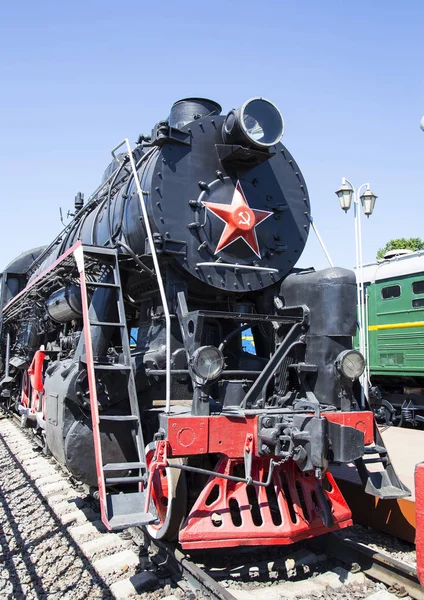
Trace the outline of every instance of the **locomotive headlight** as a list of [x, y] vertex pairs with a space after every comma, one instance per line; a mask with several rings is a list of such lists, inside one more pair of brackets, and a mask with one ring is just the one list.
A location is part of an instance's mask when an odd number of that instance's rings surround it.
[[204, 383], [213, 381], [219, 377], [224, 367], [224, 357], [221, 351], [217, 348], [213, 346], [203, 346], [194, 351], [189, 363], [189, 368], [199, 381], [200, 382]]
[[255, 146], [260, 149], [264, 148], [268, 148], [279, 142], [283, 134], [284, 128], [284, 123], [282, 115], [276, 106], [271, 102], [262, 98], [252, 98], [243, 104], [240, 109], [234, 109], [229, 112], [224, 122], [223, 129], [223, 135], [225, 143]]
[[361, 376], [364, 371], [365, 367], [365, 360], [362, 354], [355, 350], [346, 350], [341, 353], [337, 358], [336, 363], [336, 367], [342, 375], [351, 380], [357, 379]]

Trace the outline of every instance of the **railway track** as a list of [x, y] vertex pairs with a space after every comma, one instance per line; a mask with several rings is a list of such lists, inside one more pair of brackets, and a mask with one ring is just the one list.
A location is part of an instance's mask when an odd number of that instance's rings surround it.
[[389, 586], [389, 590], [401, 597], [407, 594], [417, 600], [424, 600], [424, 589], [419, 582], [416, 569], [412, 566], [395, 559], [389, 555], [375, 550], [365, 545], [347, 538], [341, 539], [335, 534], [330, 534], [318, 540], [319, 547], [330, 556], [336, 558], [352, 568], [356, 566], [366, 575]]
[[[6, 417], [0, 421], [1, 470], [7, 463], [13, 478], [5, 487], [3, 481], [0, 490], [6, 515], [0, 534], [3, 548], [3, 570], [0, 576], [0, 596], [7, 598], [39, 598], [40, 586], [47, 595], [46, 582], [51, 579], [51, 589], [60, 592], [60, 598], [95, 598], [123, 600], [143, 592], [143, 598], [159, 598], [158, 589], [163, 591], [163, 598], [211, 598], [230, 600], [247, 596], [250, 589], [253, 597], [270, 597], [269, 592], [287, 584], [287, 595], [291, 584], [284, 581], [289, 575], [289, 565], [296, 565], [296, 556], [305, 552], [297, 547], [240, 552], [242, 571], [248, 574], [245, 592], [240, 577], [235, 586], [222, 570], [213, 566], [214, 557], [205, 566], [200, 556], [187, 556], [174, 545], [149, 539], [139, 528], [120, 533], [106, 533], [97, 513], [95, 501], [56, 463], [43, 455], [40, 448], [34, 449], [36, 440]], [[418, 581], [415, 568], [357, 542], [331, 534], [302, 544], [316, 557], [307, 568], [302, 564], [304, 578], [299, 586], [307, 581], [311, 592], [314, 581], [321, 584], [325, 579], [321, 571], [328, 569], [328, 558], [344, 565], [344, 573], [360, 571], [373, 581], [382, 582], [399, 596], [407, 594], [418, 600], [424, 600], [424, 592]], [[45, 539], [51, 540], [58, 560], [37, 564], [37, 544], [43, 546]], [[262, 572], [257, 558], [269, 554], [262, 563], [269, 574]], [[21, 584], [19, 568], [28, 583]], [[365, 587], [363, 594], [356, 597], [367, 598]], [[48, 516], [39, 517], [44, 509]], [[299, 563], [309, 563], [304, 557]], [[317, 576], [308, 578], [308, 572]], [[59, 582], [60, 577], [70, 581]], [[21, 539], [16, 543], [18, 531]], [[290, 598], [297, 588], [293, 587]]]
[[184, 591], [188, 591], [185, 582], [187, 582], [192, 589], [205, 593], [208, 597], [218, 600], [236, 600], [235, 596], [195, 563], [187, 558], [186, 554], [180, 551], [176, 546], [172, 544], [154, 540], [149, 537], [146, 541], [148, 546], [152, 549], [158, 552], [152, 560], [161, 568], [166, 567], [172, 574], [174, 580]]

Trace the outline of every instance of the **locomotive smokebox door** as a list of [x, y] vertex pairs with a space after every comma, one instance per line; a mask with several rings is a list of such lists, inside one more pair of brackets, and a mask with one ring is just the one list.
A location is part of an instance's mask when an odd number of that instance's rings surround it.
[[[243, 146], [226, 145], [223, 135], [224, 116], [214, 114], [199, 118], [181, 127], [191, 144], [181, 143], [172, 139], [162, 146], [160, 156], [152, 168], [151, 193], [147, 201], [157, 234], [157, 250], [174, 256], [181, 267], [200, 281], [226, 292], [252, 291], [266, 287], [286, 276], [299, 258], [307, 239], [309, 227], [309, 200], [305, 182], [293, 158], [281, 143], [259, 150], [245, 148], [247, 157], [232, 160], [228, 157]], [[184, 101], [178, 106], [181, 111], [184, 106]]]

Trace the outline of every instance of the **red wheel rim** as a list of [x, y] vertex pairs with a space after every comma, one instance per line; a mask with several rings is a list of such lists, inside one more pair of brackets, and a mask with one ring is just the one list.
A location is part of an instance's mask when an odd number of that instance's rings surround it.
[[[164, 524], [166, 518], [169, 502], [169, 490], [168, 477], [166, 468], [160, 468], [155, 470], [152, 481], [152, 499], [160, 521], [158, 524], [149, 526], [155, 529], [160, 529]], [[154, 451], [152, 450], [146, 454], [146, 461], [148, 468], [153, 460]]]

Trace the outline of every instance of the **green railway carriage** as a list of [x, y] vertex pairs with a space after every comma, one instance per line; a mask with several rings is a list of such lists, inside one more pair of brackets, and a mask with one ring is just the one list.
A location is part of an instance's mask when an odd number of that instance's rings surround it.
[[394, 256], [376, 263], [365, 266], [363, 271], [366, 294], [367, 336], [367, 354], [369, 375], [372, 386], [370, 400], [374, 404], [377, 416], [381, 419], [399, 424], [409, 423], [415, 425], [424, 420], [424, 251]]

